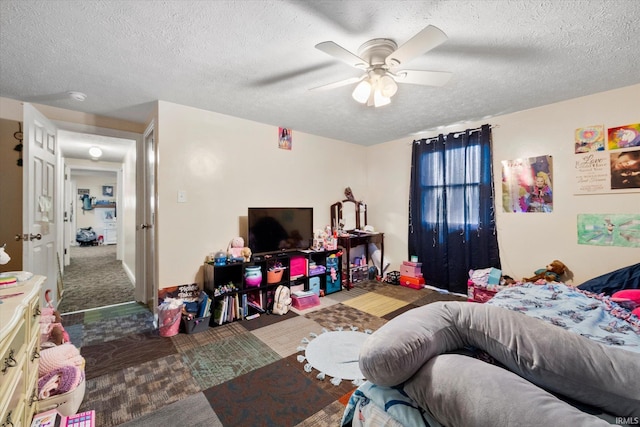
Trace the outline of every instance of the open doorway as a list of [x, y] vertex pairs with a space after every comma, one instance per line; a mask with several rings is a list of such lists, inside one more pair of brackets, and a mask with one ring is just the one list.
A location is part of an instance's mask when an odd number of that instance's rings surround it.
[[[146, 182], [152, 178], [156, 163], [151, 144], [146, 141], [153, 141], [153, 122], [144, 134], [85, 124], [52, 120], [57, 128], [53, 137], [54, 147], [58, 157], [53, 175], [49, 174], [49, 182], [55, 183], [53, 208], [54, 212], [51, 230], [57, 236], [53, 247], [53, 265], [58, 262], [59, 278], [64, 275], [65, 263], [69, 265], [70, 260], [65, 260], [65, 244], [75, 237], [76, 227], [71, 225], [71, 203], [78, 203], [77, 188], [73, 190], [72, 202], [62, 199], [65, 193], [70, 194], [64, 178], [70, 176], [70, 169], [64, 168], [66, 162], [71, 158], [77, 158], [67, 148], [58, 150], [58, 136], [63, 139], [66, 131], [72, 134], [83, 134], [83, 138], [97, 138], [105, 136], [127, 141], [129, 149], [125, 160], [117, 162], [121, 170], [117, 179], [117, 188], [122, 190], [122, 199], [117, 204], [117, 242], [114, 246], [117, 259], [124, 266], [128, 276], [135, 285], [135, 302], [151, 303], [157, 292], [156, 278], [147, 271], [155, 272], [155, 258], [149, 248], [154, 247], [155, 232], [154, 221], [155, 204], [154, 189]], [[23, 203], [26, 197], [32, 197], [32, 192], [23, 189], [26, 166], [22, 168], [21, 137], [24, 123], [18, 118], [22, 114], [16, 113], [14, 118], [0, 119], [0, 163], [4, 172], [3, 186], [0, 190], [0, 204], [3, 208], [0, 224], [0, 244], [6, 244], [6, 251], [12, 256], [11, 264], [3, 265], [0, 271], [27, 270], [53, 278], [53, 289], [55, 288], [56, 272], [34, 269], [33, 262], [25, 260], [23, 251], [31, 247], [31, 243], [27, 244], [21, 238], [32, 230], [23, 225]], [[89, 150], [83, 149], [85, 158], [78, 155], [78, 161], [84, 161], [86, 169], [95, 169], [96, 163], [85, 153]], [[103, 160], [111, 154], [109, 149], [105, 149]], [[54, 303], [57, 308], [60, 297], [55, 295]], [[58, 296], [62, 282], [58, 279]], [[91, 145], [96, 141], [90, 140]]]
[[58, 130], [58, 137], [64, 170], [62, 190], [64, 226], [61, 232], [63, 261], [62, 280], [64, 290], [58, 309], [62, 314], [70, 313], [136, 301], [135, 277], [136, 157], [137, 139], [108, 136], [94, 133]]
[[86, 166], [74, 167], [74, 159], [66, 159], [67, 168], [66, 177], [70, 181], [65, 187], [65, 231], [64, 252], [65, 256], [63, 276], [64, 291], [58, 310], [62, 313], [72, 313], [85, 310], [135, 301], [135, 277], [123, 259], [125, 239], [119, 232], [119, 222], [124, 223], [123, 213], [119, 213], [121, 194], [126, 190], [121, 183], [130, 177], [122, 177], [122, 164], [105, 162], [95, 162], [94, 169], [86, 169]]

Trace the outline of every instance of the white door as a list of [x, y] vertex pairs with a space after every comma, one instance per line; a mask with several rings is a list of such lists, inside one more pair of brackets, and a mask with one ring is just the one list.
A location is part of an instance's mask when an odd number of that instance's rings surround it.
[[55, 212], [56, 200], [56, 168], [58, 156], [57, 128], [43, 115], [30, 104], [25, 103], [23, 113], [24, 128], [23, 167], [23, 232], [22, 236], [23, 244], [23, 270], [46, 277], [41, 295], [41, 305], [46, 306], [45, 294], [50, 295], [52, 305], [56, 308], [59, 301], [57, 289], [57, 232]]
[[75, 200], [72, 182], [70, 178], [70, 168], [66, 164], [64, 167], [64, 203], [63, 207], [64, 225], [63, 238], [64, 262], [64, 266], [70, 265], [70, 250], [71, 242], [75, 241], [74, 222], [75, 204]]
[[143, 143], [138, 152], [138, 172], [143, 180], [138, 180], [137, 195], [137, 200], [143, 201], [137, 210], [136, 243], [136, 300], [146, 302], [150, 308], [155, 312], [157, 306], [158, 292], [156, 281], [156, 257], [155, 246], [156, 194], [155, 183], [156, 165], [155, 134], [154, 123], [151, 123], [144, 134]]

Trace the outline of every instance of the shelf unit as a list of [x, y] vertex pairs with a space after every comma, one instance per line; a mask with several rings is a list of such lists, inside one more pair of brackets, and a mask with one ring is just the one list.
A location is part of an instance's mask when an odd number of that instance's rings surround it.
[[[355, 283], [366, 280], [368, 268], [371, 261], [371, 254], [368, 246], [373, 243], [378, 246], [381, 253], [380, 258], [380, 267], [384, 269], [384, 233], [371, 233], [359, 232], [354, 230], [348, 236], [338, 236], [338, 245], [343, 248], [345, 252], [344, 257], [344, 263], [342, 267], [345, 287], [347, 289], [351, 289]], [[352, 265], [350, 262], [350, 250], [360, 245], [364, 245], [366, 262], [362, 265]], [[379, 274], [384, 274], [381, 270]]]
[[[338, 250], [317, 252], [297, 251], [293, 252], [262, 254], [253, 258], [250, 262], [239, 262], [217, 265], [213, 262], [204, 263], [204, 290], [214, 300], [210, 325], [213, 326], [235, 320], [240, 320], [254, 313], [270, 313], [276, 288], [280, 285], [292, 286], [302, 285], [305, 290], [310, 290], [310, 284], [317, 284], [318, 290], [322, 289], [326, 295], [341, 290], [341, 258]], [[262, 275], [262, 279], [259, 285], [252, 286], [246, 284], [244, 277], [248, 267], [259, 267]], [[282, 277], [277, 282], [269, 283], [268, 278], [268, 270], [277, 265], [283, 268]], [[314, 264], [318, 266], [322, 266], [326, 269], [316, 274], [309, 274], [309, 264]], [[304, 263], [304, 269], [298, 275], [297, 264], [302, 259]], [[228, 315], [225, 321], [222, 316], [223, 312]], [[292, 277], [292, 262], [295, 273]]]

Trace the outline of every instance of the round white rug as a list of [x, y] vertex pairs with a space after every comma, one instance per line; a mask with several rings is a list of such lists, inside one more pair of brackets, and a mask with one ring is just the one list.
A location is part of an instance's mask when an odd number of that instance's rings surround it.
[[310, 341], [305, 350], [305, 357], [309, 364], [315, 369], [326, 375], [339, 379], [352, 380], [356, 380], [365, 379], [360, 370], [358, 361], [360, 349], [362, 345], [369, 335], [365, 333], [353, 331], [332, 331], [319, 334], [317, 337]]

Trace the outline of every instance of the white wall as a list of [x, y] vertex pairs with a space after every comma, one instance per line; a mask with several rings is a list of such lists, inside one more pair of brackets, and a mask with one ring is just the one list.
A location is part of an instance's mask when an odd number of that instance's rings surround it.
[[[330, 205], [344, 198], [344, 188], [350, 186], [358, 199], [366, 192], [365, 165], [365, 147], [294, 131], [291, 151], [279, 149], [277, 141], [278, 127], [245, 120], [220, 114], [160, 101], [158, 108], [157, 146], [158, 150], [158, 219], [157, 223], [159, 264], [158, 279], [160, 288], [195, 282], [202, 283], [202, 267], [207, 254], [227, 247], [228, 243], [234, 236], [241, 235], [246, 239], [246, 223], [247, 207], [255, 206], [314, 207], [314, 229], [330, 224]], [[187, 197], [187, 203], [177, 203], [177, 190], [185, 190]]]
[[[566, 282], [577, 284], [604, 273], [640, 262], [640, 248], [604, 247], [577, 244], [577, 215], [583, 213], [640, 213], [640, 194], [573, 195], [574, 129], [597, 124], [612, 127], [639, 122], [640, 84], [629, 87], [567, 101], [447, 129], [445, 133], [477, 127], [485, 123], [497, 125], [493, 130], [493, 161], [497, 208], [497, 224], [501, 259], [503, 272], [517, 279], [529, 276], [538, 268], [542, 268], [555, 258], [564, 261], [574, 277]], [[398, 269], [401, 261], [407, 258], [408, 196], [410, 177], [411, 139], [407, 138], [370, 147], [367, 151], [367, 184], [370, 222], [385, 233], [385, 252], [393, 263], [391, 269]], [[554, 212], [547, 214], [518, 214], [502, 212], [501, 173], [501, 160], [553, 155]], [[419, 137], [436, 136], [439, 131]]]
[[[118, 189], [116, 183], [116, 173], [94, 172], [99, 175], [89, 174], [74, 174], [73, 169], [71, 175], [71, 179], [75, 184], [78, 189], [89, 189], [91, 197], [95, 197], [98, 200], [110, 200], [115, 201], [117, 196]], [[73, 196], [77, 198], [75, 215], [76, 219], [76, 227], [79, 228], [93, 227], [95, 232], [99, 235], [102, 234], [103, 223], [99, 209], [83, 210], [83, 203], [79, 199], [80, 195], [76, 194]], [[102, 185], [111, 185], [114, 189], [114, 193], [113, 197], [102, 196]], [[66, 163], [73, 168], [73, 163]]]

